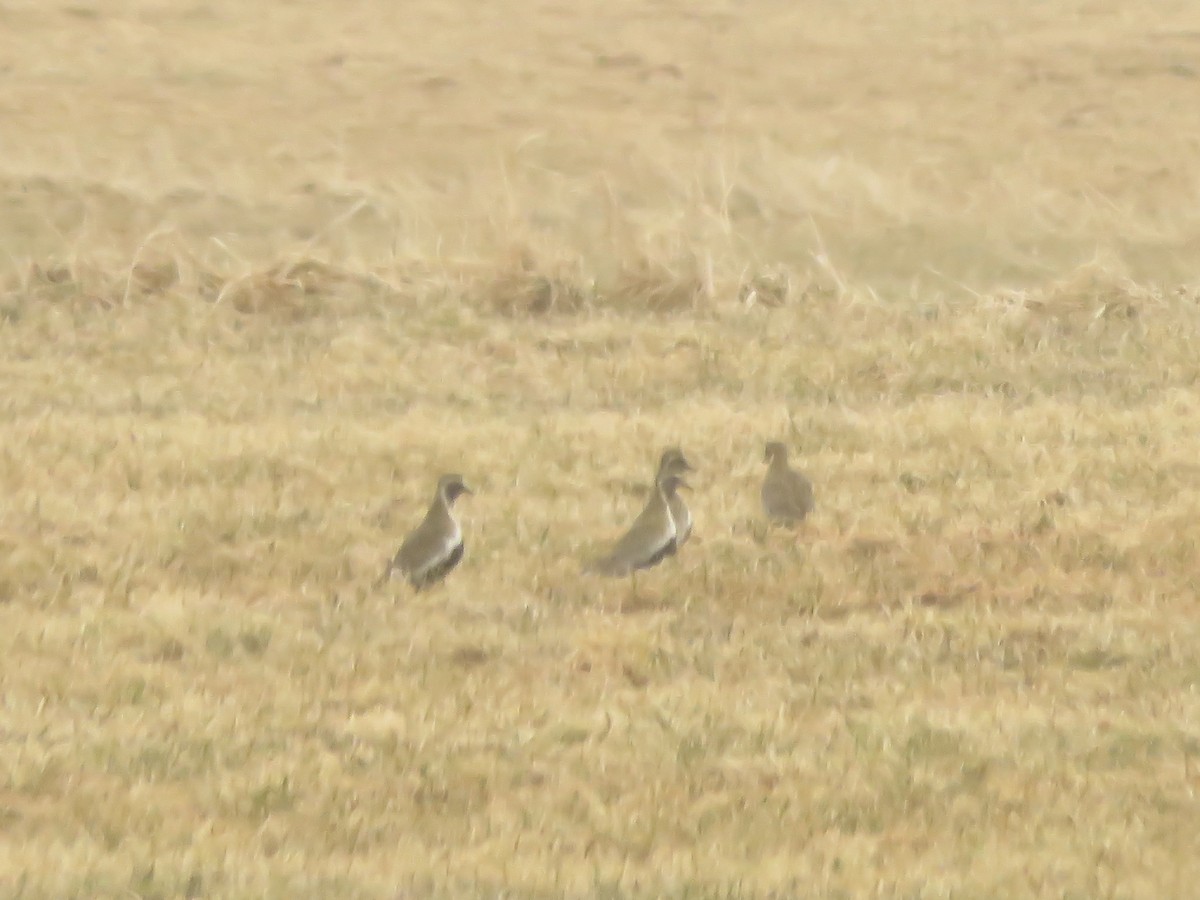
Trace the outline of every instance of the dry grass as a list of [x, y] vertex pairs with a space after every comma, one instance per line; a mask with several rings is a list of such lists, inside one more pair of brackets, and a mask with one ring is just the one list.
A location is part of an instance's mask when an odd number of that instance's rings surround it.
[[[41, 3], [0, 3], [0, 105], [8, 137], [0, 161], [0, 218], [10, 261], [0, 286], [0, 836], [0, 893], [7, 897], [327, 897], [1190, 896], [1200, 874], [1200, 626], [1197, 555], [1200, 538], [1200, 164], [1200, 24], [1190, 4], [927, 3], [727, 3], [427, 4]], [[642, 579], [641, 601], [579, 569], [636, 510], [660, 446], [679, 442], [696, 462], [696, 537], [681, 556]], [[415, 597], [370, 586], [445, 468], [463, 471], [479, 493], [463, 502], [469, 556], [442, 589]], [[818, 486], [818, 513], [799, 536], [765, 531], [755, 507], [762, 441], [785, 438]]]

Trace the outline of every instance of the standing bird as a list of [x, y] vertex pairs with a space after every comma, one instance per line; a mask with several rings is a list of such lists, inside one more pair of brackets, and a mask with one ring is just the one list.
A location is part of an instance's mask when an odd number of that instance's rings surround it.
[[764, 460], [769, 466], [761, 488], [762, 504], [768, 520], [789, 527], [804, 521], [814, 506], [813, 484], [805, 475], [788, 467], [788, 450], [781, 442], [768, 442], [765, 447]]
[[633, 590], [636, 594], [636, 571], [654, 567], [677, 549], [677, 533], [670, 505], [679, 487], [687, 485], [682, 475], [669, 473], [656, 479], [654, 490], [646, 505], [629, 529], [617, 542], [609, 554], [589, 566], [590, 570], [598, 574], [614, 577], [630, 576]]
[[[693, 528], [693, 520], [689, 510], [681, 495], [675, 492], [668, 499], [668, 503], [676, 531], [675, 548], [681, 547], [689, 538]], [[684, 475], [695, 470], [678, 447], [668, 447], [662, 454], [656, 476], [656, 482], [668, 475]]]
[[434, 499], [423, 520], [406, 538], [380, 579], [380, 585], [398, 570], [417, 591], [442, 581], [464, 556], [464, 544], [462, 531], [453, 513], [453, 503], [463, 494], [473, 495], [473, 491], [466, 485], [460, 474], [444, 474], [439, 478]]

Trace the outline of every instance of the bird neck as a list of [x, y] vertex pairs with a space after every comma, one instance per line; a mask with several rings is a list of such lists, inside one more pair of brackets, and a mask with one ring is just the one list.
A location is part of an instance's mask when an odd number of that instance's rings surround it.
[[452, 504], [447, 498], [443, 492], [439, 490], [434, 499], [429, 509], [428, 518], [441, 518], [453, 522], [454, 518], [452, 510]]

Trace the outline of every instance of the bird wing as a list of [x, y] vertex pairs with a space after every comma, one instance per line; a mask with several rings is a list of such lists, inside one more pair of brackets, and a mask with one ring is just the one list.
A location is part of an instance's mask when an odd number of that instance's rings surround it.
[[[438, 523], [427, 517], [403, 542], [394, 559], [393, 566], [401, 571], [414, 583], [425, 581], [433, 571], [444, 565], [457, 552], [461, 559], [463, 541], [460, 530], [456, 527], [451, 531], [438, 527]], [[446, 570], [446, 573], [459, 560], [455, 559]]]
[[446, 577], [458, 564], [463, 558], [465, 551], [465, 545], [461, 540], [448, 554], [434, 564], [425, 568], [419, 577], [415, 576], [411, 579], [417, 590], [440, 581]]
[[781, 519], [803, 519], [812, 509], [813, 501], [811, 484], [806, 477], [796, 471], [772, 473], [764, 482], [762, 489], [762, 502], [769, 517]]
[[670, 518], [656, 496], [652, 498], [623, 536], [618, 541], [611, 552], [596, 564], [596, 570], [604, 574], [615, 576], [630, 574], [634, 570], [654, 565], [673, 550], [675, 545], [675, 530]]

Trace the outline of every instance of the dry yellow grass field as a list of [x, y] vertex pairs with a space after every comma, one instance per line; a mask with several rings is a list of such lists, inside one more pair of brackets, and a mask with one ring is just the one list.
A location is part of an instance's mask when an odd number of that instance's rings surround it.
[[[0, 368], [0, 894], [4, 897], [1194, 897], [1200, 883], [1200, 16], [1194, 3], [700, 0], [467, 3], [4, 0], [0, 4]], [[678, 442], [696, 464], [693, 543], [630, 587], [580, 573], [639, 509], [660, 448]], [[442, 587], [421, 594], [371, 585], [447, 469], [463, 472], [478, 494], [461, 502], [468, 556]], [[764, 440], [783, 439], [817, 486], [817, 512], [798, 534], [766, 530], [756, 506]]]

